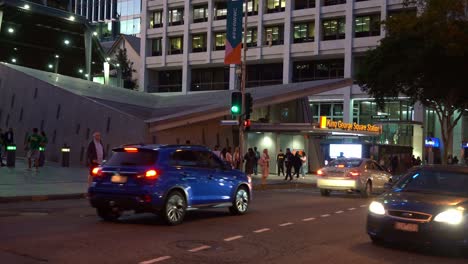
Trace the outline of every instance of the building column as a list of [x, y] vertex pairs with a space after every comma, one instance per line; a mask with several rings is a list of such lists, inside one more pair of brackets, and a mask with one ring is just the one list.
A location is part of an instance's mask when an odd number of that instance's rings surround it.
[[353, 119], [353, 101], [351, 96], [352, 94], [352, 86], [348, 86], [350, 87], [344, 87], [343, 90], [343, 122], [348, 123], [352, 123]]
[[344, 78], [352, 78], [353, 76], [352, 70], [353, 62], [353, 47], [354, 25], [354, 1], [347, 1], [346, 6], [346, 10], [345, 39], [345, 45], [344, 50], [345, 48], [344, 61]]
[[209, 0], [208, 3], [208, 23], [206, 40], [207, 50], [206, 55], [207, 60], [207, 64], [211, 63], [211, 58], [213, 46], [213, 33], [212, 29], [214, 13], [214, 0]]
[[190, 48], [191, 43], [189, 31], [190, 27], [190, 22], [192, 21], [191, 10], [191, 5], [190, 1], [185, 1], [184, 10], [184, 26], [183, 49], [183, 57], [182, 80], [182, 93], [186, 94], [190, 90], [191, 84], [191, 68], [189, 64], [189, 60]]
[[236, 65], [234, 64], [230, 64], [229, 67], [229, 90], [240, 90], [239, 87], [235, 87], [237, 86], [237, 82]]
[[[387, 4], [388, 0], [381, 0], [381, 21], [385, 21], [383, 20], [387, 19], [388, 11]], [[386, 30], [384, 26], [385, 25], [381, 25], [381, 36], [382, 38], [386, 36]]]
[[313, 44], [314, 48], [314, 55], [316, 55], [320, 54], [320, 43], [322, 35], [321, 28], [322, 28], [321, 25], [321, 0], [316, 0], [315, 16], [314, 25], [314, 40]]
[[258, 18], [257, 37], [257, 45], [259, 48], [258, 47], [257, 59], [261, 59], [262, 57], [263, 48], [264, 42], [264, 38], [263, 17], [265, 9], [264, 1], [263, 0], [259, 0], [258, 3]]
[[418, 123], [413, 125], [413, 140], [412, 144], [413, 150], [413, 155], [416, 157], [420, 156], [423, 161], [424, 159], [424, 125], [425, 113], [425, 109], [423, 105], [419, 103], [414, 104], [413, 113], [413, 121]]
[[89, 27], [85, 32], [84, 36], [85, 46], [85, 59], [86, 69], [85, 71], [87, 75], [86, 79], [89, 81], [90, 79], [91, 81], [91, 73], [92, 53], [92, 39], [93, 35], [91, 30]]
[[284, 35], [283, 64], [283, 84], [288, 84], [292, 82], [292, 76], [291, 71], [292, 67], [291, 56], [291, 31], [292, 25], [291, 27], [292, 18], [292, 1], [290, 1], [289, 4], [286, 4], [285, 11]]
[[4, 11], [0, 10], [0, 33], [1, 31], [3, 17], [3, 12]]
[[168, 22], [169, 21], [168, 16], [168, 0], [163, 0], [163, 11], [162, 15], [163, 31], [161, 43], [162, 43], [162, 51], [161, 66], [165, 66], [168, 52], [168, 41], [169, 41], [167, 36]]
[[148, 14], [147, 1], [142, 1], [141, 21], [140, 46], [140, 56], [141, 64], [139, 73], [139, 92], [148, 92], [148, 71], [146, 65], [146, 59], [148, 55], [148, 47], [152, 45], [148, 45], [147, 32], [149, 25]]

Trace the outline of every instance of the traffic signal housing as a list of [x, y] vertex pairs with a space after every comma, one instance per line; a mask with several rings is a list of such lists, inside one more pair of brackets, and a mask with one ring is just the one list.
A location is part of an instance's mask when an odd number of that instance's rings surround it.
[[250, 119], [250, 114], [252, 113], [253, 109], [253, 101], [252, 97], [250, 93], [246, 93], [245, 96], [245, 115], [246, 115], [245, 119]]
[[235, 116], [241, 115], [242, 111], [242, 93], [240, 92], [233, 92], [231, 95], [231, 114]]

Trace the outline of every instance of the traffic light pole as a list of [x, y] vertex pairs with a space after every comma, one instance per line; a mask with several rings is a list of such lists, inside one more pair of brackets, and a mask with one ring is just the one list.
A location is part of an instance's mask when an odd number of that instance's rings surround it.
[[[245, 112], [245, 100], [246, 78], [246, 74], [247, 52], [247, 46], [248, 12], [248, 1], [244, 0], [245, 6], [244, 14], [243, 47], [243, 57], [241, 65], [241, 87], [240, 91], [242, 95], [242, 105], [241, 109]], [[240, 119], [239, 126], [239, 138], [240, 166], [241, 171], [243, 167], [244, 148], [244, 124], [243, 119], [244, 121], [244, 116], [242, 113], [239, 118]]]

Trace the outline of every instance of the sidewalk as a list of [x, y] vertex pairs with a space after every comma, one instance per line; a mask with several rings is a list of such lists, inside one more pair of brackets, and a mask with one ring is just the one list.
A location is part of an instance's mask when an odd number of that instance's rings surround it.
[[[36, 172], [34, 168], [31, 171], [27, 170], [27, 160], [17, 158], [15, 168], [0, 167], [0, 202], [26, 201], [37, 200], [84, 198], [87, 190], [87, 179], [88, 171], [86, 167], [70, 167], [66, 168], [62, 167], [57, 163], [46, 162], [44, 167], [39, 168], [39, 172]], [[306, 179], [295, 179], [292, 181], [284, 181], [284, 176], [269, 175], [266, 186], [260, 186], [261, 182], [261, 175], [252, 176], [255, 189], [287, 188], [310, 187], [315, 186], [316, 182], [316, 175], [306, 175]]]

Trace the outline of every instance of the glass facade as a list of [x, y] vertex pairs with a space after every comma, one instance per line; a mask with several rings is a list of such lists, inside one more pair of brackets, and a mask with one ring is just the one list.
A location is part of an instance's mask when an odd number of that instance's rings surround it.
[[344, 39], [345, 37], [345, 20], [344, 16], [339, 18], [330, 19], [324, 20], [322, 21], [323, 35], [323, 40], [329, 40]]
[[140, 32], [140, 18], [137, 18], [133, 19], [120, 21], [120, 32], [121, 34], [132, 35], [139, 34]]
[[[253, 15], [257, 15], [258, 13], [258, 1], [260, 0], [248, 0], [247, 3], [247, 11], [249, 16]], [[243, 10], [245, 10], [245, 7], [246, 3], [244, 3], [243, 6]]]
[[135, 15], [139, 15], [141, 12], [141, 1], [139, 0], [118, 0], [117, 5], [117, 12], [120, 16], [121, 17]]
[[158, 72], [158, 76], [159, 84], [157, 88], [157, 92], [181, 92], [182, 90], [182, 70], [173, 70], [169, 71], [162, 71]]
[[169, 40], [169, 46], [168, 55], [181, 54], [183, 51], [183, 36], [179, 36], [175, 37], [170, 37]]
[[298, 61], [293, 63], [293, 82], [300, 82], [318, 80], [328, 79], [343, 78], [344, 74], [344, 59], [338, 59], [336, 60], [310, 61]]
[[294, 43], [313, 42], [314, 40], [314, 33], [315, 25], [313, 21], [312, 22], [300, 23], [294, 24], [294, 31], [293, 35]]
[[158, 28], [163, 26], [162, 15], [163, 10], [157, 10], [159, 11], [154, 11], [151, 17], [150, 26], [152, 28]]
[[311, 102], [310, 104], [310, 108], [312, 112], [313, 123], [314, 122], [319, 122], [320, 118], [320, 116], [326, 116], [328, 120], [329, 119], [333, 120], [334, 121], [343, 121], [343, 102]]
[[227, 15], [227, 2], [216, 2], [215, 5], [214, 14], [215, 12], [215, 20], [221, 20], [226, 19]]
[[[336, 5], [341, 4], [345, 4], [346, 2], [346, 0], [323, 0], [323, 5], [325, 6]], [[349, 0], [351, 1], [353, 0]]]
[[257, 28], [248, 28], [247, 33], [247, 46], [249, 47], [253, 47], [257, 46]]
[[266, 7], [267, 5], [267, 13], [283, 12], [285, 10], [286, 2], [285, 0], [267, 0]]
[[379, 36], [380, 34], [380, 17], [379, 13], [374, 15], [357, 16], [355, 19], [355, 37]]
[[192, 69], [191, 82], [192, 80], [191, 87], [191, 91], [199, 91], [222, 90], [229, 90], [229, 67], [220, 67], [218, 68], [208, 68]]
[[214, 42], [215, 40], [214, 50], [223, 50], [225, 49], [226, 33], [227, 32], [217, 32], [215, 33], [214, 34]]
[[152, 40], [152, 56], [161, 56], [162, 54], [162, 38], [157, 38]]
[[246, 87], [257, 87], [269, 85], [282, 84], [283, 80], [283, 63], [276, 63], [274, 64], [256, 64], [258, 65], [247, 64], [247, 82]]
[[314, 8], [315, 8], [316, 5], [316, 1], [314, 0], [296, 0], [294, 1], [295, 5], [294, 8], [297, 10], [301, 9]]
[[201, 33], [203, 34], [193, 34], [192, 37], [192, 52], [205, 52], [207, 49], [206, 41], [207, 37], [207, 34], [205, 33]]
[[265, 27], [265, 45], [269, 45], [270, 40], [271, 41], [271, 45], [281, 45], [283, 44], [284, 36], [284, 29], [282, 25], [277, 25], [275, 26], [271, 26]]
[[202, 5], [204, 6], [194, 6], [193, 9], [193, 22], [196, 23], [204, 22], [208, 21], [208, 6], [206, 5]]
[[184, 8], [176, 8], [174, 9], [170, 9], [169, 12], [168, 16], [169, 20], [169, 25], [172, 26], [179, 25], [183, 25], [184, 23]]

